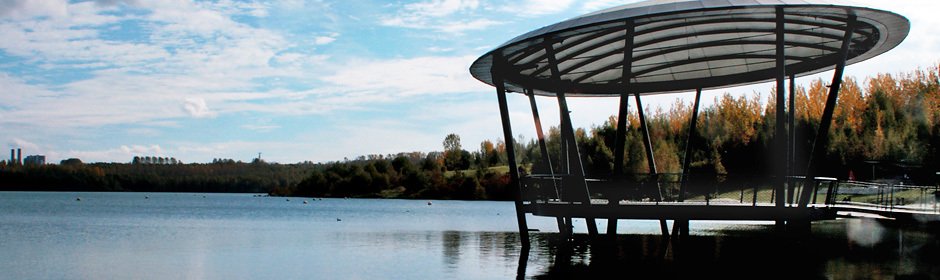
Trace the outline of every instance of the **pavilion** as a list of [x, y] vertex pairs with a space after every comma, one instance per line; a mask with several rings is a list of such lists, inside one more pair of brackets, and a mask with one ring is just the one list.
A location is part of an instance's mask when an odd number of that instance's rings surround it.
[[[892, 12], [848, 5], [841, 1], [817, 0], [650, 0], [594, 12], [537, 29], [512, 39], [483, 55], [472, 64], [470, 71], [475, 78], [496, 88], [510, 168], [517, 171], [506, 93], [517, 92], [529, 97], [543, 158], [548, 157], [535, 100], [536, 96], [557, 98], [568, 170], [549, 171], [548, 179], [564, 190], [550, 202], [524, 199], [525, 187], [519, 173], [511, 172], [511, 185], [520, 187], [515, 203], [522, 242], [527, 246], [528, 236], [525, 213], [556, 217], [562, 233], [570, 233], [572, 217], [586, 218], [589, 234], [597, 234], [595, 218], [608, 218], [608, 233], [616, 232], [616, 219], [652, 219], [662, 221], [663, 233], [668, 235], [665, 220], [675, 219], [674, 228], [687, 233], [689, 220], [770, 220], [779, 223], [806, 223], [823, 217], [809, 205], [812, 188], [803, 188], [796, 201], [787, 202], [787, 196], [777, 195], [773, 203], [766, 206], [754, 205], [745, 209], [682, 203], [685, 184], [680, 187], [678, 201], [668, 204], [600, 204], [592, 202], [591, 184], [584, 174], [567, 105], [567, 97], [619, 97], [619, 118], [615, 148], [614, 173], [622, 172], [628, 99], [633, 97], [636, 101], [650, 174], [657, 172], [641, 100], [643, 96], [696, 91], [690, 133], [694, 132], [702, 90], [723, 88], [772, 81], [776, 81], [775, 112], [774, 174], [767, 175], [777, 194], [788, 193], [787, 178], [793, 165], [792, 151], [793, 139], [787, 135], [787, 126], [793, 127], [793, 83], [796, 78], [835, 69], [821, 122], [805, 176], [809, 180], [815, 177], [812, 166], [823, 154], [845, 66], [864, 61], [888, 51], [900, 44], [909, 33], [910, 23], [905, 17]], [[686, 148], [683, 173], [687, 174], [690, 156]], [[786, 96], [786, 79], [791, 83], [790, 98]], [[794, 187], [790, 186], [788, 197], [793, 198]]]

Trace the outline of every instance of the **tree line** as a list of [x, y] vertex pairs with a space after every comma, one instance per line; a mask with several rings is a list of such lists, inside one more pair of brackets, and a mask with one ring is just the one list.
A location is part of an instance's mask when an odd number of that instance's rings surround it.
[[265, 193], [271, 190], [295, 185], [308, 175], [312, 163], [284, 164], [271, 164], [260, 161], [249, 163], [230, 161], [220, 161], [215, 163], [167, 164], [131, 163], [95, 163], [85, 164], [75, 158], [57, 165], [21, 166], [0, 163], [0, 190], [73, 191], [130, 191], [153, 192], [230, 192]]

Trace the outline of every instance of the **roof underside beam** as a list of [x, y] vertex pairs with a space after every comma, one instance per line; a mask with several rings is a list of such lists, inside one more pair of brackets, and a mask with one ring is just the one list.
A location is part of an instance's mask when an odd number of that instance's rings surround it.
[[[769, 47], [766, 51], [773, 50], [776, 42], [771, 40], [761, 41], [727, 41], [707, 42], [696, 44], [690, 44], [663, 50], [656, 52], [652, 52], [633, 57], [634, 61], [641, 61], [659, 56], [663, 56], [677, 52], [716, 47], [750, 45], [764, 45]], [[707, 56], [696, 59], [692, 59], [667, 63], [651, 68], [653, 71], [687, 64], [696, 62], [716, 60], [724, 60], [727, 56], [721, 56]], [[830, 42], [825, 42], [821, 44], [813, 44], [798, 42], [789, 42], [785, 45], [793, 47], [816, 49], [822, 51], [830, 53], [838, 52], [838, 48], [826, 46], [825, 44]], [[612, 63], [605, 66], [592, 70], [572, 81], [579, 82], [612, 69], [619, 67], [619, 63]], [[574, 67], [570, 67], [562, 71], [562, 75], [571, 73]], [[636, 72], [638, 76], [644, 74], [642, 70]], [[603, 58], [599, 58], [592, 61], [598, 61]]]
[[[775, 36], [773, 29], [765, 29], [755, 28], [751, 29], [729, 28], [728, 29], [708, 30], [654, 38], [643, 41], [636, 42], [633, 48], [638, 52], [648, 51], [653, 49], [642, 50], [643, 47], [672, 40], [691, 39], [701, 40], [702, 36], [740, 33], [745, 32], [755, 32], [755, 35], [703, 42], [696, 44], [665, 48], [634, 57], [634, 61], [640, 62], [641, 60], [671, 53], [704, 48], [746, 44], [775, 46], [774, 41], [770, 40], [746, 40], [750, 38], [768, 37]], [[570, 48], [581, 47], [575, 51], [569, 52], [556, 60], [562, 62], [578, 59], [583, 59], [575, 64], [559, 71], [564, 75], [611, 56], [623, 54], [623, 46], [600, 53], [584, 57], [579, 56], [623, 41], [625, 36], [631, 36], [625, 33], [623, 28], [612, 29], [587, 36], [573, 42], [566, 43], [562, 40], [552, 40], [561, 43], [556, 49], [556, 53], [562, 53]], [[819, 38], [818, 42], [811, 42], [791, 40], [785, 43], [790, 47], [797, 47], [815, 49], [827, 52], [837, 52], [839, 48], [825, 45], [842, 41], [840, 36], [812, 28], [808, 29], [796, 29], [784, 31], [789, 35], [799, 35]], [[528, 65], [513, 65], [517, 72], [533, 68], [537, 69], [526, 75], [535, 76], [542, 75], [552, 67], [543, 53], [536, 57], [531, 57], [539, 52], [535, 51], [528, 55], [517, 56], [517, 61], [529, 61]], [[873, 40], [865, 34], [855, 32], [853, 43], [862, 47], [871, 47]], [[613, 37], [600, 42], [590, 42], [591, 40], [600, 38], [617, 32], [624, 32], [625, 35]], [[597, 73], [611, 69], [606, 67]], [[581, 44], [592, 44], [584, 48]]]
[[[534, 78], [516, 73], [508, 74], [504, 77], [506, 81], [520, 88], [531, 88], [537, 90], [536, 94], [549, 95], [558, 91], [564, 91], [573, 96], [578, 96], [582, 93], [588, 93], [592, 96], [619, 96], [623, 86], [620, 82], [589, 84], [579, 84], [569, 81], [553, 81], [549, 79]], [[681, 82], [671, 81], [635, 83], [630, 84], [631, 92], [648, 93], [665, 93], [684, 90], [686, 83], [700, 85], [704, 89], [721, 86], [730, 83], [743, 83], [763, 81], [754, 79], [753, 77], [772, 77], [775, 69], [771, 68], [745, 73], [685, 80]], [[838, 55], [833, 54], [815, 58], [793, 57], [787, 57], [788, 60], [798, 60], [802, 62], [787, 65], [787, 73], [802, 73], [814, 69], [818, 69], [820, 65], [833, 65], [838, 59]], [[775, 55], [748, 55], [735, 57], [741, 58], [764, 59], [772, 63]]]

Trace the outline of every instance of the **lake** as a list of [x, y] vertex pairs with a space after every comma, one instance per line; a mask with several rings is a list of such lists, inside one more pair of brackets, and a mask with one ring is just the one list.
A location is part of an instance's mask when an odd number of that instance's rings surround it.
[[[0, 278], [7, 279], [510, 279], [520, 277], [530, 279], [599, 278], [606, 275], [668, 278], [729, 279], [777, 278], [796, 279], [936, 279], [940, 273], [940, 248], [934, 229], [902, 229], [865, 220], [842, 220], [814, 224], [812, 236], [782, 236], [772, 232], [769, 225], [757, 223], [743, 225], [715, 222], [693, 222], [690, 238], [670, 243], [658, 235], [660, 229], [657, 221], [620, 221], [618, 238], [590, 242], [585, 235], [576, 235], [572, 241], [559, 240], [554, 219], [529, 217], [530, 227], [534, 228], [532, 250], [521, 251], [512, 202], [468, 201], [422, 200], [349, 199], [261, 197], [248, 194], [9, 192], [0, 192]], [[584, 222], [577, 223], [576, 231], [585, 232]]]

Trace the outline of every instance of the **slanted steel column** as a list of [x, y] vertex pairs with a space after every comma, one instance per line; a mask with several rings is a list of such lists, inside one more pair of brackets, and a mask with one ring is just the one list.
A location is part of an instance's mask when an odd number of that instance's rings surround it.
[[[623, 170], [625, 147], [626, 122], [628, 111], [628, 105], [629, 95], [626, 93], [622, 93], [620, 97], [620, 103], [618, 117], [618, 122], [616, 130], [615, 147], [615, 157], [613, 175], [611, 179], [617, 182], [617, 186], [620, 186], [620, 183], [624, 181]], [[616, 234], [617, 228], [617, 218], [609, 218], [607, 232], [609, 234]], [[610, 197], [608, 203], [614, 205], [619, 205], [619, 197]]]
[[634, 25], [633, 21], [627, 21], [625, 32], [625, 45], [623, 53], [624, 55], [622, 67], [622, 78], [623, 92], [621, 93], [615, 142], [615, 158], [613, 174], [619, 178], [623, 173], [625, 145], [626, 126], [628, 110], [629, 92], [631, 83], [630, 78], [632, 75], [633, 42]]
[[[630, 88], [632, 72], [633, 44], [634, 46], [633, 35], [635, 26], [633, 21], [625, 21], [624, 45], [622, 67], [622, 79], [623, 91], [620, 97], [620, 102], [614, 147], [615, 159], [612, 180], [618, 183], [623, 182], [623, 172], [625, 145], [626, 129], [629, 96], [628, 92]], [[617, 219], [613, 218], [608, 218], [608, 234], [616, 234], [617, 228]], [[615, 205], [619, 204], [619, 197], [611, 197], [609, 203]]]
[[[785, 194], [787, 146], [785, 105], [786, 87], [785, 89], [786, 73], [785, 48], [785, 14], [782, 6], [776, 7], [776, 58], [776, 109], [774, 143], [772, 162], [775, 177], [773, 181], [774, 187], [776, 193], [775, 200], [776, 207], [780, 209], [786, 207], [786, 198]], [[777, 219], [777, 226], [783, 225], [784, 221], [781, 219]]]
[[788, 204], [793, 204], [793, 194], [795, 191], [797, 179], [790, 177], [796, 174], [795, 167], [796, 140], [795, 125], [795, 115], [796, 111], [795, 106], [795, 94], [796, 90], [795, 83], [796, 74], [790, 74], [790, 89], [788, 103], [789, 110], [788, 111], [788, 127], [787, 150], [787, 166]]
[[553, 185], [555, 189], [556, 197], [561, 198], [554, 180], [554, 172], [552, 163], [549, 155], [539, 114], [533, 90], [527, 88], [526, 93], [529, 99], [536, 131], [542, 159], [545, 162], [548, 173], [552, 176]]
[[[638, 115], [640, 120], [641, 127], [641, 131], [643, 135], [644, 143], [646, 150], [649, 173], [656, 185], [657, 193], [656, 201], [659, 202], [663, 200], [662, 191], [658, 179], [658, 174], [655, 161], [655, 157], [653, 153], [653, 149], [649, 132], [648, 126], [639, 93], [635, 94], [635, 99], [637, 106]], [[661, 219], [660, 222], [661, 231], [663, 236], [669, 236], [669, 230], [665, 219]]]
[[[690, 168], [692, 161], [692, 153], [694, 137], [697, 132], [698, 113], [700, 105], [700, 101], [702, 90], [700, 87], [696, 92], [690, 124], [689, 131], [687, 135], [686, 147], [684, 157], [683, 168], [680, 179], [680, 187], [678, 197], [678, 202], [684, 202], [685, 194], [688, 188], [689, 182]], [[687, 219], [674, 221], [673, 232], [678, 234], [678, 236], [683, 237], [688, 236], [689, 224], [689, 220]]]
[[[847, 59], [852, 36], [854, 33], [857, 23], [857, 18], [853, 13], [848, 16], [847, 27], [843, 39], [835, 70], [821, 121], [814, 140], [814, 144], [810, 156], [810, 160], [807, 165], [806, 176], [804, 186], [813, 186], [813, 179], [817, 174], [813, 167], [813, 163], [820, 161], [824, 158], [829, 142], [829, 131], [841, 84], [845, 66]], [[807, 207], [810, 199], [813, 188], [808, 188], [804, 187], [800, 197], [799, 207]]]
[[642, 104], [641, 99], [639, 94], [635, 94], [635, 100], [637, 105], [637, 109], [641, 127], [641, 132], [643, 135], [644, 145], [646, 150], [646, 154], [648, 165], [649, 174], [653, 179], [657, 186], [657, 201], [661, 201], [663, 199], [661, 190], [658, 183], [658, 174], [650, 136], [648, 126]]
[[567, 152], [569, 160], [569, 164], [572, 168], [571, 177], [581, 182], [584, 187], [584, 192], [579, 194], [581, 195], [580, 200], [586, 204], [590, 204], [589, 192], [586, 183], [583, 167], [579, 153], [573, 128], [570, 118], [570, 111], [569, 111], [565, 95], [563, 92], [559, 92], [557, 95], [562, 121], [561, 128], [561, 134], [563, 141], [568, 143], [569, 147]]
[[[564, 90], [561, 90], [555, 94], [558, 100], [561, 119], [561, 130], [562, 142], [567, 145], [567, 161], [569, 169], [569, 176], [565, 176], [562, 182], [562, 186], [567, 190], [574, 190], [574, 186], [583, 187], [583, 193], [577, 193], [582, 204], [587, 205], [591, 204], [590, 192], [585, 179], [585, 174], [578, 149], [568, 106]], [[547, 59], [551, 69], [552, 80], [560, 86], [561, 80], [560, 73], [551, 42], [546, 42], [545, 46]], [[594, 218], [586, 218], [585, 221], [590, 235], [595, 237], [598, 233], [596, 222]]]
[[614, 169], [613, 171], [614, 177], [619, 177], [623, 174], [625, 146], [626, 128], [628, 109], [629, 93], [621, 93], [620, 100], [618, 118], [618, 122], [616, 130], [616, 136], [614, 145], [615, 147], [615, 156]]
[[[570, 112], [566, 100], [564, 92], [559, 92], [557, 95], [560, 112], [562, 116], [562, 126], [561, 136], [568, 146], [568, 151], [567, 153], [569, 165], [571, 169], [570, 175], [565, 177], [567, 180], [563, 179], [563, 186], [567, 187], [582, 186], [584, 191], [579, 193], [581, 203], [585, 205], [591, 205], [590, 193], [585, 176], [583, 167], [572, 124], [570, 117]], [[587, 226], [590, 235], [596, 236], [598, 233], [596, 222], [594, 218], [585, 218]]]
[[501, 120], [503, 128], [509, 167], [510, 181], [510, 186], [515, 186], [517, 191], [514, 203], [522, 246], [527, 249], [530, 245], [527, 223], [525, 216], [524, 207], [522, 202], [523, 196], [523, 191], [520, 183], [515, 156], [513, 134], [511, 130], [511, 124], [509, 116], [505, 87], [501, 74], [502, 70], [505, 65], [502, 57], [494, 55], [494, 64], [491, 70], [494, 84], [496, 88], [500, 111]]
[[697, 89], [696, 92], [690, 124], [689, 130], [687, 137], [684, 161], [680, 182], [680, 188], [678, 198], [678, 202], [683, 202], [688, 185], [688, 180], [692, 158], [692, 147], [693, 149], [692, 141], [694, 141], [693, 137], [697, 130], [698, 111], [699, 109], [702, 89]]
[[[542, 158], [546, 165], [547, 170], [551, 176], [552, 184], [555, 192], [556, 198], [561, 198], [555, 178], [553, 166], [549, 155], [539, 114], [533, 90], [531, 89], [525, 90], [530, 102], [539, 145]], [[568, 236], [570, 234], [570, 225], [567, 225], [563, 217], [559, 215], [556, 219], [560, 234]]]

